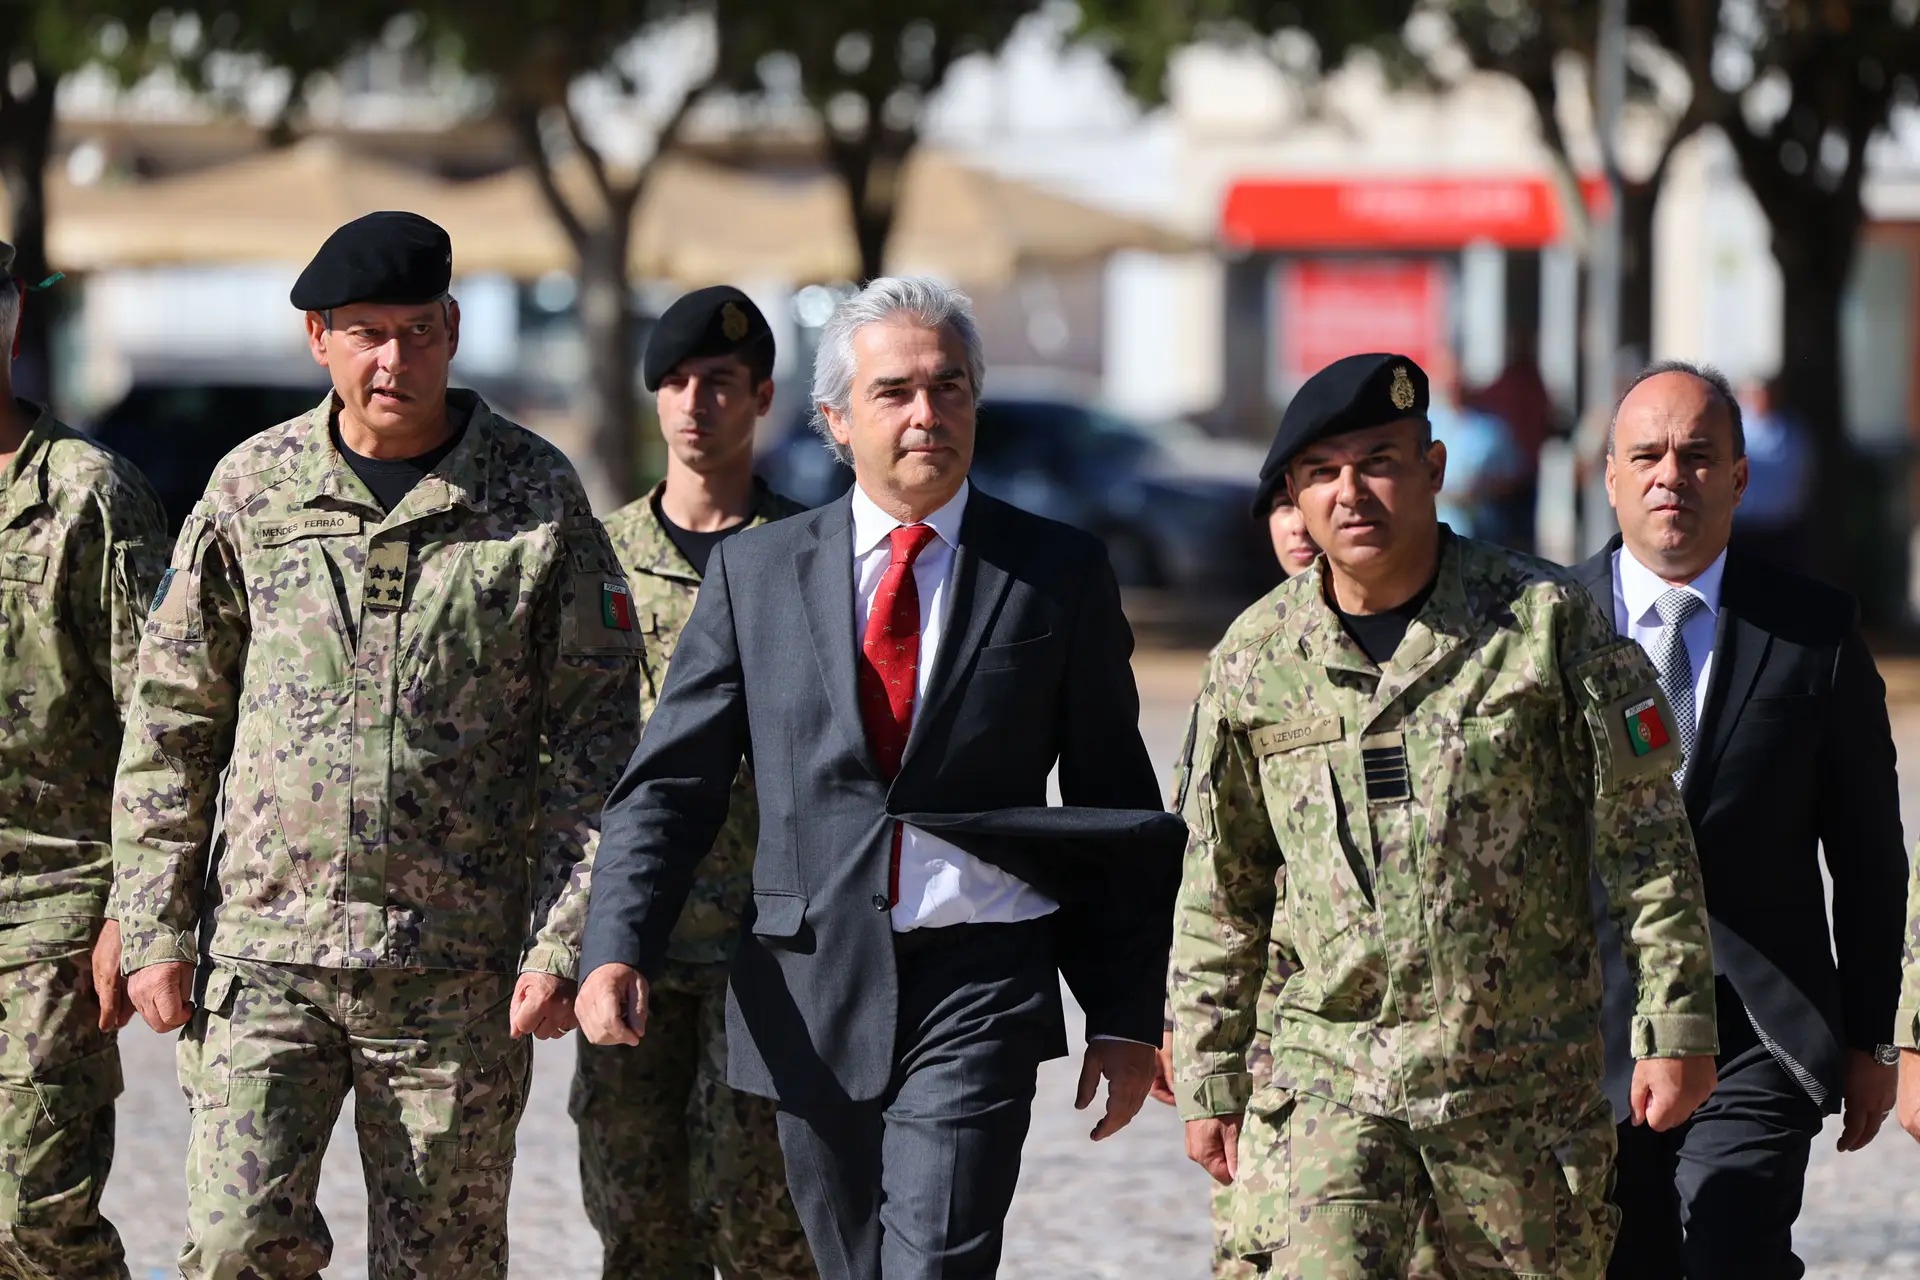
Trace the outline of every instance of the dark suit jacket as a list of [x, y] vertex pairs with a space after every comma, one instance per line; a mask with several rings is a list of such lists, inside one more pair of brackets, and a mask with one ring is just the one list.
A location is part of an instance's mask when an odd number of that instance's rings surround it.
[[[1827, 1110], [1839, 1109], [1844, 1050], [1890, 1043], [1899, 987], [1907, 868], [1885, 688], [1859, 631], [1857, 605], [1844, 592], [1732, 550], [1725, 565], [1709, 685], [1683, 793], [1698, 846], [1708, 904], [1716, 971], [1726, 977], [1758, 1026], [1800, 1070], [1793, 1072]], [[1623, 1117], [1632, 1068], [1627, 1039], [1634, 994], [1614, 928], [1601, 914], [1608, 1094]], [[1610, 618], [1615, 616], [1612, 559], [1619, 537], [1579, 572]], [[1831, 930], [1818, 858], [1822, 847], [1833, 886]]]
[[[952, 605], [898, 776], [889, 787], [876, 770], [858, 709], [850, 499], [729, 538], [716, 552], [641, 743], [606, 808], [580, 970], [618, 961], [656, 972], [698, 863], [719, 830], [742, 752], [750, 753], [761, 812], [752, 903], [730, 972], [729, 1077], [734, 1087], [798, 1103], [808, 1098], [870, 1100], [885, 1090], [896, 1055], [897, 971], [887, 898], [892, 820], [902, 817], [1023, 878], [1063, 904], [1052, 929], [1058, 966], [1087, 1015], [1089, 1033], [1158, 1043], [1184, 823], [1164, 810], [1138, 727], [1138, 699], [1129, 664], [1132, 640], [1102, 543], [1088, 535], [998, 502], [975, 488], [970, 495], [954, 566]], [[1047, 779], [1057, 760], [1064, 808], [1047, 808]], [[1056, 991], [1050, 1016], [1062, 1026]]]

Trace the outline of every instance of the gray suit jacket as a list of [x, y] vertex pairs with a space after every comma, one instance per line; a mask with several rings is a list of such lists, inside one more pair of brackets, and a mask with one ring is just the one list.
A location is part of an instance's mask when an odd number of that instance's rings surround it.
[[[1184, 824], [1164, 809], [1138, 726], [1138, 699], [1129, 664], [1132, 641], [1103, 545], [1089, 535], [1002, 504], [975, 488], [963, 522], [949, 619], [897, 778], [889, 786], [875, 768], [858, 708], [850, 499], [737, 535], [717, 549], [650, 723], [605, 812], [580, 971], [618, 961], [656, 972], [698, 863], [719, 830], [742, 753], [752, 760], [760, 812], [753, 899], [730, 971], [729, 1080], [737, 1088], [790, 1101], [875, 1098], [887, 1087], [896, 1053], [897, 970], [887, 897], [892, 821], [903, 818], [1013, 872], [1063, 904], [1053, 927], [1056, 962], [1088, 1016], [1088, 1032], [1158, 1043]], [[1047, 808], [1047, 778], [1057, 761], [1064, 808]]]

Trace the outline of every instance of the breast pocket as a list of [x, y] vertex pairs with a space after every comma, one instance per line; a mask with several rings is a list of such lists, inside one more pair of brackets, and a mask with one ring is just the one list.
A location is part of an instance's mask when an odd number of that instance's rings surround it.
[[976, 674], [1012, 671], [1028, 665], [1040, 666], [1046, 662], [1055, 645], [1055, 638], [1051, 633], [1037, 637], [1006, 643], [983, 646], [978, 652], [974, 668]]
[[[1288, 881], [1299, 890], [1286, 896], [1286, 916], [1295, 947], [1306, 968], [1323, 980], [1331, 980], [1348, 938], [1373, 915], [1372, 901], [1355, 870], [1361, 855], [1353, 844], [1346, 802], [1334, 775], [1326, 743], [1269, 746], [1255, 736], [1255, 747], [1264, 799], [1287, 869]], [[1337, 718], [1327, 731], [1338, 735]]]

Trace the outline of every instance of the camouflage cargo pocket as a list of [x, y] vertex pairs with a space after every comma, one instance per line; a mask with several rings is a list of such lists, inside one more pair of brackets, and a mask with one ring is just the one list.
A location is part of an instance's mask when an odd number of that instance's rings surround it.
[[1232, 1214], [1221, 1243], [1239, 1257], [1255, 1257], [1268, 1254], [1287, 1245], [1292, 1215], [1293, 1142], [1292, 1125], [1297, 1099], [1289, 1092], [1270, 1088], [1257, 1095], [1244, 1117], [1238, 1148], [1236, 1180], [1232, 1189]]
[[515, 1041], [510, 1035], [510, 995], [467, 1023], [461, 1032], [468, 1060], [455, 1085], [457, 1168], [482, 1170], [510, 1168], [515, 1158], [517, 1128], [527, 1100], [531, 1074], [532, 1037]]
[[178, 1082], [191, 1110], [196, 1111], [228, 1105], [231, 1089], [232, 1013], [239, 976], [229, 968], [217, 967], [210, 972], [188, 1025], [180, 1031], [176, 1047]]
[[1623, 1212], [1612, 1202], [1618, 1139], [1610, 1104], [1602, 1098], [1550, 1147], [1550, 1155], [1557, 1166], [1562, 1185], [1556, 1188], [1558, 1209], [1555, 1237], [1555, 1274], [1575, 1280], [1601, 1280], [1619, 1230]]
[[[125, 1088], [117, 1047], [111, 1047], [47, 1070], [27, 1084], [0, 1085], [0, 1222], [26, 1225], [51, 1224], [86, 1218], [98, 1199], [102, 1179], [89, 1176], [89, 1169], [102, 1159], [93, 1125], [77, 1123], [112, 1104]], [[110, 1143], [110, 1128], [102, 1131]]]

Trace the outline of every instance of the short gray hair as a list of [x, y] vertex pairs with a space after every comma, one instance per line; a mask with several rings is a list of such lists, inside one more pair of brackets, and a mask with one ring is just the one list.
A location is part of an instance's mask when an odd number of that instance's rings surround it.
[[1725, 374], [1711, 365], [1675, 359], [1665, 359], [1649, 365], [1632, 378], [1616, 401], [1608, 429], [1607, 454], [1613, 455], [1618, 414], [1628, 395], [1641, 384], [1655, 377], [1671, 373], [1685, 374], [1705, 383], [1723, 404], [1729, 416], [1734, 459], [1746, 457], [1746, 445], [1742, 410], [1737, 395]]
[[947, 328], [961, 341], [970, 388], [977, 402], [983, 386], [985, 367], [983, 345], [969, 297], [960, 290], [931, 277], [878, 277], [839, 305], [823, 327], [816, 354], [811, 392], [813, 427], [840, 462], [851, 466], [851, 452], [834, 440], [823, 406], [830, 406], [841, 415], [849, 413], [857, 364], [853, 346], [855, 334], [861, 329], [901, 314], [930, 329]]

